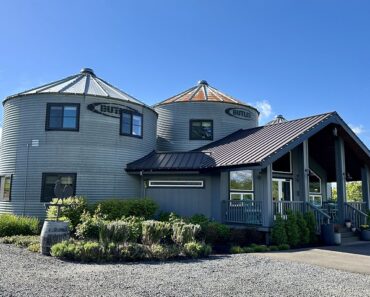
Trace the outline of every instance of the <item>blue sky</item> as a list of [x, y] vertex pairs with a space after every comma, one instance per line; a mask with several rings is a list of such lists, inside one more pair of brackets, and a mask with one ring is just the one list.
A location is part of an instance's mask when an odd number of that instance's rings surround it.
[[335, 110], [351, 125], [365, 143], [370, 147], [370, 1], [326, 0], [236, 1], [199, 0], [113, 1], [32, 1], [2, 0], [0, 18], [0, 97], [4, 98], [14, 93], [76, 73], [83, 67], [92, 67], [97, 75], [150, 105], [192, 87], [199, 79], [205, 79], [213, 86], [239, 99], [260, 107], [262, 113], [261, 124], [278, 114], [282, 114], [289, 119]]

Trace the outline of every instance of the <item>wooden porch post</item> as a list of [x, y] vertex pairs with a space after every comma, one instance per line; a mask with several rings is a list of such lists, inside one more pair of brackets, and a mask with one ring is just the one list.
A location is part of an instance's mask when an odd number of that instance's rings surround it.
[[338, 223], [343, 224], [345, 219], [344, 216], [344, 204], [346, 201], [346, 179], [345, 156], [344, 140], [341, 137], [337, 136], [335, 139], [335, 157], [336, 169], [337, 191], [337, 203], [338, 213], [337, 215], [338, 219]]
[[265, 169], [263, 169], [264, 173], [263, 175], [266, 180], [264, 181], [266, 186], [265, 190], [263, 203], [262, 208], [262, 221], [263, 227], [272, 227], [273, 223], [273, 209], [272, 188], [272, 165], [268, 165]]
[[303, 145], [303, 170], [302, 174], [303, 182], [303, 194], [302, 192], [303, 197], [303, 201], [307, 202], [308, 200], [309, 202], [309, 175], [310, 171], [309, 166], [309, 155], [308, 140], [305, 140], [302, 145]]
[[370, 175], [369, 168], [366, 164], [361, 170], [362, 180], [362, 192], [363, 202], [366, 202], [366, 209], [370, 209]]

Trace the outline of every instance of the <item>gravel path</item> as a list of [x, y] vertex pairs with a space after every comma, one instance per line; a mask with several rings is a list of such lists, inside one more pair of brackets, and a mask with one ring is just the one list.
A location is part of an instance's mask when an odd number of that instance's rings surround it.
[[215, 256], [206, 260], [178, 262], [104, 265], [67, 263], [53, 258], [31, 253], [26, 250], [12, 246], [0, 244], [0, 296], [176, 296], [325, 296], [370, 296], [370, 276], [346, 272], [297, 263], [282, 262], [268, 258], [249, 254], [228, 256]]

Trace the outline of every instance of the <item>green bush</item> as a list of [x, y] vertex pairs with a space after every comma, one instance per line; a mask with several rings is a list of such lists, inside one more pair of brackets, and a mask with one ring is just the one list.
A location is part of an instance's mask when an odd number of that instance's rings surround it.
[[165, 260], [177, 257], [179, 255], [180, 251], [178, 247], [174, 245], [168, 245], [154, 244], [149, 247], [152, 259], [163, 260]]
[[300, 241], [300, 236], [296, 218], [296, 216], [293, 212], [289, 211], [288, 213], [287, 211], [287, 219], [285, 224], [286, 228], [286, 231], [288, 242], [289, 245], [295, 247], [299, 245]]
[[118, 244], [122, 243], [126, 243], [129, 240], [131, 232], [131, 226], [128, 222], [122, 221], [113, 221], [111, 222], [102, 222], [99, 226], [99, 238], [100, 242], [104, 244], [106, 246], [110, 243], [112, 242]]
[[154, 244], [165, 243], [171, 236], [172, 231], [171, 224], [166, 222], [162, 222], [150, 220], [148, 221], [144, 221], [142, 224], [142, 242], [145, 244], [150, 245]]
[[202, 214], [196, 214], [191, 217], [190, 216], [189, 222], [193, 224], [196, 224], [202, 226], [206, 225], [210, 222], [209, 218]]
[[85, 241], [75, 241], [72, 240], [68, 241], [64, 241], [56, 244], [52, 246], [50, 252], [52, 256], [64, 259], [86, 262], [99, 262], [102, 258], [103, 252], [102, 254], [102, 249], [98, 242], [89, 241], [83, 242]]
[[212, 246], [217, 245], [224, 245], [228, 243], [229, 241], [231, 232], [229, 227], [226, 225], [216, 222], [208, 222], [210, 223], [204, 225], [202, 230], [204, 234], [204, 239], [207, 244], [211, 244]]
[[304, 220], [306, 221], [306, 225], [309, 231], [309, 242], [312, 243], [316, 243], [317, 241], [316, 226], [316, 222], [314, 214], [311, 210], [310, 212], [306, 212], [304, 215]]
[[126, 199], [122, 200], [114, 199], [98, 202], [94, 207], [95, 210], [100, 205], [100, 213], [105, 219], [110, 221], [114, 220], [118, 220], [124, 217], [130, 216], [143, 217], [146, 219], [151, 219], [154, 215], [158, 208], [158, 206], [153, 199]]
[[32, 252], [36, 253], [40, 253], [40, 243], [33, 243], [29, 245], [28, 245], [27, 249]]
[[270, 245], [272, 246], [269, 246], [269, 250], [272, 251], [278, 251], [279, 250], [278, 246], [274, 245]]
[[271, 235], [272, 243], [277, 244], [275, 245], [285, 244], [289, 241], [288, 240], [286, 232], [286, 223], [282, 217], [281, 215], [277, 215], [273, 226]]
[[151, 254], [149, 248], [146, 246], [141, 244], [135, 243], [129, 243], [119, 248], [120, 259], [124, 261], [137, 261], [141, 260], [150, 259]]
[[278, 249], [281, 250], [289, 250], [290, 248], [291, 247], [287, 244], [280, 244], [279, 246], [278, 244]]
[[18, 235], [35, 235], [39, 234], [40, 230], [40, 222], [37, 218], [31, 217], [22, 216], [18, 216], [11, 214], [0, 214], [0, 237]]
[[176, 222], [172, 224], [172, 241], [179, 245], [183, 245], [189, 242], [195, 241], [196, 237], [200, 230], [200, 225], [191, 224], [187, 224], [183, 222]]
[[243, 250], [244, 253], [253, 253], [254, 252], [254, 248], [250, 247], [244, 247]]
[[95, 214], [93, 216], [88, 212], [86, 211], [85, 210], [81, 216], [81, 223], [79, 223], [76, 227], [76, 233], [75, 233], [77, 237], [78, 238], [86, 240], [98, 240], [99, 238], [99, 226], [103, 223], [103, 219], [99, 216]]
[[309, 243], [310, 241], [310, 231], [304, 218], [303, 214], [299, 212], [297, 212], [296, 215], [296, 219], [298, 227], [300, 240], [300, 245], [305, 245]]
[[[64, 221], [68, 221], [70, 225], [70, 229], [72, 233], [75, 233], [77, 225], [81, 223], [81, 217], [85, 210], [87, 212], [87, 202], [85, 198], [81, 196], [77, 196], [75, 197], [71, 197], [63, 199], [54, 198], [52, 201], [53, 204], [62, 205], [60, 208], [60, 216], [59, 220]], [[47, 219], [55, 219], [57, 215], [58, 207], [56, 206], [49, 206], [47, 213]]]
[[195, 242], [189, 242], [184, 245], [184, 254], [188, 257], [194, 258], [205, 257], [209, 256], [209, 255], [212, 251], [212, 250], [211, 246], [203, 243]]
[[29, 236], [17, 235], [15, 236], [9, 236], [0, 238], [0, 243], [9, 244], [15, 244], [16, 246], [23, 247], [27, 247], [32, 244], [40, 244], [40, 236]]
[[128, 223], [130, 227], [130, 232], [129, 239], [127, 239], [131, 242], [138, 242], [141, 240], [142, 234], [142, 223], [146, 220], [142, 217], [130, 216], [128, 217], [123, 217], [121, 220]]
[[233, 254], [237, 254], [244, 253], [244, 249], [242, 247], [238, 246], [232, 246], [230, 249], [230, 253]]
[[265, 252], [269, 251], [269, 248], [265, 245], [258, 245], [253, 248], [253, 249], [255, 253]]

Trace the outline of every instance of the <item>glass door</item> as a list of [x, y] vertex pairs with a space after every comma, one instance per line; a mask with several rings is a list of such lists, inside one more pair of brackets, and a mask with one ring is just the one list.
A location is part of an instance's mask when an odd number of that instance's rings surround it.
[[274, 205], [274, 215], [279, 214], [277, 213], [284, 214], [286, 209], [290, 206], [283, 202], [286, 201], [292, 201], [292, 180], [290, 179], [278, 178], [273, 178], [273, 183], [272, 185], [273, 193], [272, 193]]

